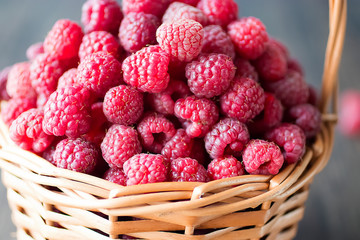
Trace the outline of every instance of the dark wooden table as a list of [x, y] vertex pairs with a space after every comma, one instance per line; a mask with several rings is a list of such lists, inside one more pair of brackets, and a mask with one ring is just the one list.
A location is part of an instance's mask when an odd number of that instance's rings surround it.
[[[301, 221], [296, 239], [316, 240], [320, 239], [335, 240], [342, 239], [351, 240], [360, 239], [360, 173], [360, 139], [349, 139], [343, 136], [337, 131], [333, 153], [328, 165], [320, 174], [315, 177], [307, 203], [304, 219]], [[239, 6], [240, 17], [252, 15], [262, 19], [271, 35], [284, 41], [288, 46], [293, 56], [297, 56], [305, 69], [307, 81], [319, 88], [321, 84], [321, 80], [325, 47], [328, 31], [328, 4], [326, 0], [318, 1], [309, 0], [295, 1], [274, 0], [270, 1], [264, 0], [242, 0]], [[28, 1], [0, 0], [0, 69], [17, 62], [25, 60], [25, 52], [28, 46], [35, 42], [42, 41], [46, 34], [57, 19], [68, 18], [79, 22], [80, 18], [82, 1], [63, 0], [59, 1], [36, 0]], [[342, 62], [339, 75], [340, 79], [340, 91], [351, 88], [360, 89], [360, 1], [354, 0], [349, 0], [347, 33]], [[5, 240], [13, 239], [15, 228], [10, 219], [10, 213], [6, 198], [6, 190], [0, 183], [0, 239]]]

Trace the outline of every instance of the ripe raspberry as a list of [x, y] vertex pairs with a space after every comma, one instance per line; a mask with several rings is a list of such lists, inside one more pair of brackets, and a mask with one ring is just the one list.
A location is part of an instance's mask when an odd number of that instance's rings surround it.
[[181, 128], [177, 130], [175, 135], [167, 142], [165, 144], [162, 150], [161, 149], [161, 154], [166, 158], [171, 159], [171, 160], [183, 157], [189, 157], [191, 153], [191, 150], [193, 146], [193, 139], [189, 136], [187, 135], [185, 130]]
[[58, 139], [60, 138], [56, 137], [55, 138], [52, 142], [50, 146], [41, 153], [41, 157], [48, 161], [52, 164], [56, 166], [56, 163], [53, 158], [55, 152], [56, 146], [62, 139]]
[[206, 135], [206, 134], [218, 120], [219, 116], [218, 108], [214, 102], [208, 99], [204, 98], [198, 98], [194, 96], [188, 96], [190, 97], [178, 99], [175, 104], [174, 111], [175, 115], [179, 118], [185, 120], [186, 132], [190, 137], [202, 137]]
[[238, 78], [250, 78], [256, 81], [257, 82], [259, 82], [259, 79], [258, 74], [255, 68], [248, 60], [241, 58], [237, 58], [234, 62], [234, 64], [237, 70], [235, 76]]
[[123, 169], [118, 168], [114, 167], [107, 170], [104, 175], [103, 178], [111, 182], [124, 186], [126, 186], [126, 177], [124, 172]]
[[284, 162], [284, 158], [279, 147], [273, 142], [269, 142], [264, 140], [258, 139], [252, 139], [248, 144], [243, 152], [242, 159], [243, 157], [243, 163], [247, 172], [251, 174], [274, 175], [278, 173]]
[[159, 44], [164, 51], [173, 56], [177, 58], [181, 61], [190, 61], [199, 55], [202, 46], [203, 36], [203, 28], [201, 24], [193, 20], [189, 19], [181, 19], [171, 22], [164, 22], [157, 30], [156, 34], [156, 38]]
[[240, 161], [238, 161], [235, 157], [231, 156], [227, 156], [218, 158], [212, 160], [208, 166], [207, 172], [210, 179], [211, 180], [215, 180], [227, 178], [232, 177], [240, 176], [245, 174], [245, 170]]
[[88, 132], [81, 136], [83, 138], [91, 142], [96, 144], [99, 147], [105, 136], [106, 132], [109, 123], [106, 118], [103, 111], [103, 102], [97, 102], [93, 104], [91, 106], [91, 111], [90, 113], [92, 121], [90, 130]]
[[225, 92], [229, 86], [235, 75], [236, 69], [231, 58], [229, 56], [222, 54], [213, 53], [199, 56], [197, 60], [187, 64], [186, 69], [186, 75], [190, 89], [197, 97], [202, 97], [211, 98], [215, 96], [219, 96]]
[[44, 52], [54, 56], [59, 59], [69, 59], [77, 56], [81, 42], [83, 37], [83, 33], [81, 27], [76, 23], [70, 20], [66, 19], [61, 19], [56, 22], [50, 31], [47, 35], [44, 41]]
[[197, 160], [190, 158], [177, 158], [179, 159], [172, 160], [171, 163], [170, 176], [170, 180], [173, 182], [205, 182], [209, 181], [206, 170], [203, 165], [199, 164]]
[[125, 59], [122, 65], [124, 80], [126, 83], [135, 87], [142, 91], [146, 92], [157, 93], [165, 90], [168, 84], [170, 78], [168, 72], [167, 72], [170, 59], [169, 55], [162, 50], [159, 46], [150, 46], [145, 48], [144, 48], [132, 55], [131, 55]]
[[243, 123], [237, 120], [229, 118], [224, 119], [215, 124], [211, 131], [207, 133], [204, 139], [205, 143], [205, 147], [210, 156], [214, 159], [228, 155], [240, 156], [243, 149], [246, 145], [250, 138], [247, 126]]
[[319, 100], [319, 93], [317, 89], [313, 86], [309, 84], [308, 83], [309, 92], [308, 103], [314, 106], [318, 106]]
[[117, 35], [121, 20], [122, 20], [123, 16], [120, 5], [118, 4], [116, 0], [88, 0], [83, 4], [82, 9], [81, 21], [84, 26], [85, 33], [96, 31], [106, 31], [112, 33], [113, 35]]
[[62, 74], [60, 78], [58, 80], [57, 89], [59, 89], [68, 86], [72, 86], [72, 85], [77, 83], [77, 68], [71, 68]]
[[141, 116], [143, 112], [144, 108], [143, 99], [143, 95], [138, 90], [133, 87], [125, 85], [120, 85], [110, 89], [105, 95], [104, 99], [103, 110], [106, 117], [110, 122], [118, 124], [129, 125], [136, 123]]
[[106, 52], [97, 52], [87, 56], [78, 66], [77, 80], [79, 84], [88, 88], [95, 92], [98, 97], [103, 97], [109, 89], [122, 83], [121, 70], [121, 63], [112, 55]]
[[202, 0], [198, 3], [197, 7], [205, 13], [209, 20], [209, 23], [212, 24], [221, 25], [219, 26], [225, 27], [231, 22], [237, 19], [238, 13], [238, 7], [235, 1], [231, 0]]
[[44, 107], [44, 111], [43, 128], [44, 132], [51, 135], [60, 136], [66, 135], [66, 136], [74, 138], [89, 131], [91, 122], [90, 109], [93, 99], [90, 90], [79, 85], [74, 85], [73, 86], [69, 86], [57, 90], [51, 94]]
[[163, 115], [155, 113], [147, 113], [142, 120], [138, 123], [137, 127], [143, 148], [154, 153], [160, 153], [164, 146], [175, 134], [176, 130], [172, 122], [165, 118]]
[[72, 139], [68, 138], [59, 142], [56, 147], [53, 157], [54, 162], [55, 162], [57, 167], [67, 169], [74, 171], [88, 174], [92, 172], [95, 168], [99, 160], [100, 156], [99, 152], [95, 145], [81, 138]]
[[119, 39], [121, 44], [125, 50], [132, 53], [136, 52], [144, 47], [148, 45], [152, 45], [156, 43], [156, 31], [160, 24], [160, 20], [154, 15], [141, 12], [132, 12], [125, 16], [120, 26], [119, 33]]
[[174, 21], [182, 19], [191, 19], [198, 22], [203, 26], [207, 25], [207, 16], [199, 9], [190, 5], [184, 3], [178, 2], [174, 2], [169, 5], [162, 18], [162, 22], [170, 21]]
[[33, 60], [39, 55], [44, 53], [44, 49], [43, 42], [38, 42], [29, 46], [26, 51], [26, 55], [28, 59], [28, 60], [32, 61]]
[[290, 53], [287, 47], [284, 43], [279, 40], [272, 37], [269, 37], [269, 43], [273, 45], [276, 45], [281, 51], [287, 60], [288, 59], [290, 58]]
[[222, 112], [227, 116], [231, 118], [235, 118], [240, 121], [245, 123], [252, 119], [261, 112], [264, 108], [265, 96], [264, 91], [258, 83], [253, 80], [249, 78], [235, 78], [232, 83], [230, 87], [220, 98], [220, 103]]
[[291, 58], [287, 60], [287, 67], [289, 70], [293, 70], [298, 72], [301, 76], [304, 76], [304, 70], [302, 66], [298, 60], [294, 58]]
[[204, 27], [204, 33], [203, 44], [201, 52], [204, 53], [221, 53], [227, 55], [233, 59], [235, 58], [235, 51], [234, 46], [228, 34], [218, 25], [211, 25]]
[[360, 133], [360, 92], [357, 90], [344, 90], [340, 96], [339, 109], [339, 129], [343, 135], [350, 137], [358, 136]]
[[36, 98], [28, 98], [24, 97], [22, 98], [11, 98], [6, 104], [2, 104], [0, 113], [2, 118], [2, 119], [7, 126], [10, 126], [13, 121], [22, 113], [32, 108], [36, 108]]
[[20, 62], [22, 63], [17, 63], [12, 66], [10, 72], [9, 70], [6, 87], [7, 92], [10, 97], [36, 97], [36, 93], [31, 84], [30, 73], [30, 63], [28, 62]]
[[122, 168], [124, 163], [131, 157], [141, 152], [142, 148], [139, 140], [138, 133], [134, 128], [127, 126], [115, 124], [110, 127], [106, 133], [106, 135], [101, 144], [101, 149], [103, 157], [110, 167], [115, 167]]
[[7, 66], [9, 67], [6, 67], [0, 71], [0, 100], [9, 100], [10, 98], [10, 97], [7, 92], [6, 87], [7, 83], [8, 75], [10, 71], [12, 66]]
[[122, 2], [123, 10], [125, 15], [129, 14], [131, 12], [135, 12], [137, 13], [142, 12], [155, 15], [156, 16], [160, 18], [162, 16], [169, 5], [171, 1], [172, 0], [144, 0], [140, 1], [136, 0], [123, 0]]
[[147, 154], [141, 153], [143, 154], [137, 154], [130, 158], [124, 164], [124, 171], [127, 178], [126, 184], [127, 186], [132, 185], [151, 183], [159, 182], [163, 182], [167, 180], [168, 172], [168, 167], [169, 163], [162, 155], [156, 154]]
[[263, 54], [266, 48], [266, 44], [268, 41], [268, 35], [265, 27], [263, 23], [258, 19], [254, 17], [246, 17], [233, 22], [228, 25], [228, 33], [233, 42], [238, 53], [243, 58], [252, 60], [258, 57]]

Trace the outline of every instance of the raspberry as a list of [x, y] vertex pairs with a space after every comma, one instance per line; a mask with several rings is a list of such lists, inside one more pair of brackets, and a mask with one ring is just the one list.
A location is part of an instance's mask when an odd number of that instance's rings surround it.
[[81, 27], [76, 23], [70, 20], [66, 19], [61, 19], [56, 22], [50, 31], [47, 35], [44, 41], [44, 52], [53, 55], [59, 59], [69, 59], [77, 56], [81, 42], [83, 37], [83, 33]]
[[304, 71], [302, 66], [298, 60], [294, 58], [289, 58], [291, 59], [288, 59], [287, 63], [287, 67], [289, 70], [293, 70], [298, 72], [301, 76], [304, 76]]
[[182, 19], [191, 19], [198, 22], [202, 25], [205, 26], [207, 23], [207, 16], [199, 9], [190, 5], [184, 3], [178, 2], [174, 2], [169, 5], [162, 18], [162, 22], [170, 21], [174, 21]]
[[28, 98], [24, 97], [22, 98], [12, 98], [5, 104], [1, 106], [1, 112], [0, 112], [2, 119], [7, 126], [10, 126], [13, 121], [22, 113], [32, 108], [36, 108], [36, 98]]
[[27, 48], [26, 53], [27, 58], [31, 61], [33, 60], [39, 55], [44, 53], [44, 49], [43, 42], [38, 42], [31, 45]]
[[250, 78], [256, 81], [257, 82], [259, 82], [259, 79], [258, 74], [255, 68], [248, 60], [241, 58], [237, 58], [234, 62], [234, 64], [237, 70], [235, 76], [238, 78]]
[[116, 37], [109, 33], [110, 32], [102, 31], [95, 31], [84, 35], [79, 50], [79, 55], [80, 61], [84, 60], [86, 56], [90, 55], [96, 52], [102, 52], [100, 51], [106, 52], [112, 55], [116, 58], [120, 57], [119, 56], [119, 51], [120, 45]]
[[55, 162], [57, 167], [67, 169], [74, 171], [88, 174], [92, 172], [95, 168], [100, 156], [98, 149], [91, 143], [81, 138], [71, 139], [68, 138], [61, 141], [57, 144], [53, 157], [54, 162]]
[[318, 106], [319, 100], [319, 93], [317, 89], [313, 86], [308, 84], [309, 91], [309, 95], [308, 100], [307, 102], [314, 106]]
[[6, 87], [7, 92], [10, 97], [36, 97], [36, 93], [31, 84], [30, 73], [30, 63], [28, 62], [22, 62], [20, 63], [14, 64], [8, 74], [7, 82]]
[[269, 37], [269, 43], [273, 45], [276, 45], [277, 48], [279, 48], [287, 60], [288, 59], [290, 58], [290, 53], [287, 47], [284, 43], [279, 40], [272, 37]]
[[171, 161], [170, 176], [170, 180], [173, 182], [205, 182], [209, 181], [206, 170], [203, 165], [199, 164], [197, 160], [189, 158], [179, 158]]
[[95, 92], [98, 97], [103, 97], [109, 89], [122, 83], [121, 68], [121, 63], [112, 55], [106, 52], [97, 52], [87, 56], [79, 65], [78, 68], [77, 80], [79, 84], [88, 88]]
[[306, 103], [302, 104], [291, 107], [288, 111], [288, 117], [297, 125], [304, 131], [305, 135], [307, 138], [311, 138], [315, 136], [320, 130], [321, 120], [321, 114], [319, 110], [314, 106], [310, 104]]
[[228, 25], [228, 33], [233, 42], [238, 53], [242, 57], [246, 59], [251, 59], [251, 60], [255, 59], [264, 53], [266, 48], [266, 44], [268, 41], [268, 35], [265, 27], [263, 23], [258, 19], [254, 17], [245, 17], [247, 18], [242, 18], [233, 22]]
[[294, 163], [301, 159], [305, 152], [306, 148], [306, 138], [304, 133], [301, 128], [294, 124], [286, 123], [282, 123], [281, 125], [266, 132], [264, 137], [269, 140], [274, 142], [283, 149], [283, 154], [285, 162], [289, 164]]
[[186, 75], [190, 89], [197, 97], [202, 97], [211, 98], [215, 96], [219, 96], [225, 92], [229, 86], [235, 75], [236, 69], [231, 58], [228, 55], [214, 53], [200, 56], [196, 61], [193, 61], [186, 66]]
[[205, 13], [209, 20], [209, 23], [212, 24], [221, 25], [219, 26], [225, 27], [231, 22], [237, 19], [238, 11], [238, 7], [235, 1], [231, 0], [202, 0], [198, 3], [197, 7]]
[[41, 153], [41, 157], [48, 161], [54, 165], [56, 166], [56, 163], [53, 158], [55, 152], [56, 146], [62, 139], [55, 138], [52, 142], [50, 146]]
[[118, 124], [129, 125], [136, 123], [141, 116], [144, 108], [143, 103], [143, 95], [138, 90], [133, 87], [125, 85], [120, 85], [110, 89], [106, 94], [105, 93], [103, 110], [106, 117], [110, 122]]
[[124, 171], [127, 178], [126, 184], [127, 186], [132, 185], [151, 183], [159, 182], [163, 182], [167, 180], [168, 172], [168, 161], [162, 156], [158, 154], [147, 154], [141, 153], [143, 154], [137, 154], [130, 158], [124, 164]]
[[203, 44], [201, 52], [204, 53], [221, 53], [227, 55], [233, 59], [235, 58], [235, 49], [230, 37], [228, 35], [221, 27], [222, 26], [214, 25], [210, 25], [203, 28], [204, 32]]
[[141, 12], [132, 12], [125, 16], [120, 26], [119, 33], [119, 39], [121, 44], [126, 51], [133, 53], [148, 45], [152, 45], [156, 43], [156, 31], [160, 24], [159, 19], [154, 15]]
[[165, 118], [163, 115], [155, 113], [147, 113], [137, 126], [137, 129], [139, 133], [141, 141], [142, 141], [142, 145], [145, 149], [154, 153], [160, 153], [164, 146], [166, 142], [167, 142], [176, 134], [176, 130], [172, 122]]
[[104, 114], [103, 109], [103, 102], [97, 102], [91, 105], [91, 115], [90, 113], [92, 120], [91, 127], [89, 131], [83, 135], [81, 137], [91, 142], [96, 144], [99, 147], [104, 138], [106, 133], [106, 130], [108, 123], [107, 119]]
[[242, 154], [243, 162], [246, 171], [251, 174], [274, 175], [278, 173], [284, 162], [284, 158], [280, 149], [274, 142], [270, 142], [260, 139], [252, 139], [248, 144]]
[[189, 157], [191, 153], [191, 150], [193, 146], [193, 139], [189, 136], [187, 135], [185, 130], [181, 128], [177, 130], [175, 135], [167, 142], [166, 143], [161, 151], [161, 154], [166, 158], [171, 159], [175, 159], [183, 157]]
[[126, 186], [126, 178], [125, 174], [123, 170], [119, 168], [115, 168], [115, 167], [107, 170], [104, 175], [103, 178], [111, 182], [124, 186]]
[[229, 118], [224, 119], [215, 124], [211, 131], [207, 133], [204, 139], [205, 143], [205, 147], [210, 156], [214, 159], [217, 158], [222, 157], [225, 155], [230, 155], [241, 156], [241, 152], [247, 143], [250, 139], [249, 133], [246, 125], [243, 123], [237, 120]]
[[59, 89], [68, 86], [72, 86], [72, 85], [77, 83], [77, 68], [71, 68], [62, 74], [60, 78], [58, 80], [57, 89]]
[[261, 112], [264, 108], [265, 96], [263, 88], [255, 81], [249, 78], [235, 78], [232, 83], [230, 87], [220, 98], [220, 103], [222, 112], [227, 116], [231, 118], [235, 118], [240, 121], [245, 123], [252, 119]]
[[106, 31], [112, 33], [113, 35], [117, 35], [121, 20], [122, 20], [123, 16], [120, 5], [118, 4], [116, 0], [88, 0], [83, 4], [82, 9], [81, 21], [84, 26], [85, 33], [96, 31]]
[[219, 117], [218, 109], [215, 103], [208, 99], [204, 98], [198, 98], [194, 96], [189, 96], [189, 97], [180, 99], [176, 101], [174, 111], [175, 115], [179, 118], [185, 120], [186, 132], [190, 137], [202, 137], [206, 135], [206, 134], [212, 127], [217, 121]]
[[227, 178], [232, 177], [240, 176], [245, 174], [245, 170], [240, 161], [238, 161], [235, 157], [231, 156], [226, 156], [224, 157], [216, 158], [209, 163], [207, 171], [208, 175], [211, 180], [215, 180]]
[[165, 90], [168, 84], [170, 78], [168, 72], [167, 72], [170, 59], [169, 55], [162, 50], [159, 46], [150, 46], [145, 48], [144, 48], [132, 55], [131, 55], [125, 59], [122, 65], [124, 80], [126, 83], [135, 87], [142, 91], [146, 92], [157, 93]]
[[8, 75], [10, 71], [12, 66], [7, 66], [9, 67], [6, 67], [0, 71], [0, 100], [9, 100], [10, 98], [10, 97], [7, 92], [6, 87], [7, 83]]
[[172, 0], [140, 0], [142, 1], [136, 0], [123, 0], [122, 2], [123, 10], [125, 14], [126, 15], [130, 13], [131, 12], [135, 12], [137, 13], [142, 12], [152, 14], [160, 18], [162, 16], [169, 5], [171, 1]]
[[171, 0], [171, 2], [180, 2], [193, 6], [195, 6], [195, 8], [200, 0]]
[[101, 149], [103, 157], [110, 167], [115, 167], [122, 168], [124, 163], [131, 157], [141, 152], [142, 148], [139, 140], [138, 133], [134, 128], [128, 126], [113, 124], [108, 130], [101, 144]]
[[202, 46], [203, 36], [203, 28], [201, 24], [193, 20], [189, 19], [181, 19], [171, 22], [164, 22], [157, 30], [156, 34], [156, 38], [159, 44], [164, 51], [177, 58], [181, 61], [190, 61], [199, 55]]
[[75, 85], [69, 86], [57, 90], [51, 94], [44, 107], [44, 113], [43, 128], [44, 132], [51, 135], [60, 136], [66, 135], [66, 136], [74, 138], [89, 131], [91, 122], [90, 109], [93, 99], [91, 92], [87, 89], [79, 85]]
[[351, 137], [358, 136], [360, 133], [360, 92], [357, 90], [344, 90], [341, 95], [339, 105], [340, 105], [339, 112], [339, 129], [343, 135]]

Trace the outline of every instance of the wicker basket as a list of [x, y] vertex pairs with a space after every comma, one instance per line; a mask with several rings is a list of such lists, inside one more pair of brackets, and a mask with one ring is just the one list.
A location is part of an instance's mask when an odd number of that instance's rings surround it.
[[266, 239], [292, 239], [296, 234], [298, 222], [302, 219], [304, 212], [304, 205], [309, 193], [309, 186], [315, 175], [321, 171], [327, 163], [332, 150], [337, 113], [336, 109], [337, 93], [337, 75], [345, 33], [346, 17], [346, 0], [329, 0], [330, 28], [325, 60], [320, 108], [323, 114], [323, 121], [321, 131], [312, 145], [308, 147], [305, 155], [299, 163], [288, 166], [275, 176], [248, 175], [204, 183], [158, 183], [123, 187], [95, 177], [58, 168], [41, 158], [14, 145], [9, 138], [7, 127], [0, 122], [0, 166], [2, 170], [2, 180], [7, 189], [8, 201], [12, 211], [12, 219], [17, 228], [17, 238], [25, 240], [35, 239], [39, 240], [52, 239], [66, 240], [71, 239], [92, 239], [96, 240], [121, 239], [124, 235], [146, 239]]

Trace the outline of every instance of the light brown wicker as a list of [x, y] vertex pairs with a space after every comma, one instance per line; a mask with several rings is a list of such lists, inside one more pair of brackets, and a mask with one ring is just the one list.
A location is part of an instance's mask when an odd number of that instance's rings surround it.
[[304, 205], [309, 193], [309, 186], [315, 175], [323, 169], [331, 154], [334, 136], [334, 128], [337, 116], [337, 75], [345, 33], [346, 17], [346, 0], [329, 0], [330, 28], [325, 60], [320, 108], [323, 114], [323, 121], [321, 131], [312, 145], [308, 146], [306, 154], [299, 163], [287, 167], [275, 176], [248, 175], [204, 183], [160, 183], [123, 187], [95, 177], [58, 168], [41, 158], [14, 145], [9, 138], [7, 127], [1, 122], [0, 127], [0, 166], [2, 170], [2, 180], [7, 189], [8, 201], [12, 211], [12, 219], [17, 228], [17, 238], [24, 240], [36, 240], [55, 239], [61, 240], [78, 239], [92, 239], [97, 240], [120, 239], [124, 234], [137, 238], [161, 240], [179, 239], [292, 239], [296, 234], [298, 222], [303, 218]]

